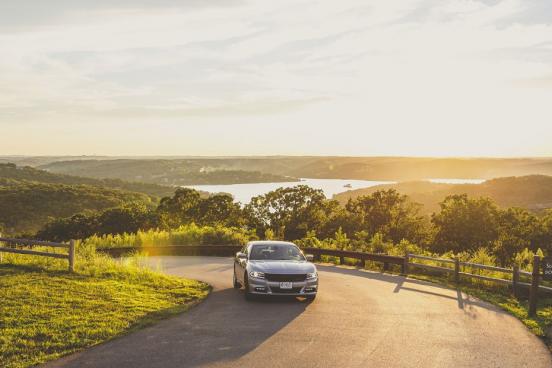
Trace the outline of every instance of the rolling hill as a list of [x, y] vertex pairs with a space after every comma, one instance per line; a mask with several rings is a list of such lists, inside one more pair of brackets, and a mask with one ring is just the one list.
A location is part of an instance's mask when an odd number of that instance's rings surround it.
[[151, 198], [145, 194], [87, 185], [41, 183], [33, 181], [9, 179], [1, 178], [0, 183], [0, 231], [8, 235], [31, 234], [37, 231], [51, 218], [68, 217], [84, 211], [98, 211], [131, 203], [140, 203], [150, 207], [154, 205]]
[[257, 171], [235, 169], [210, 160], [125, 159], [113, 159], [111, 160], [78, 160], [54, 162], [40, 166], [41, 169], [56, 173], [101, 178], [119, 179], [130, 181], [176, 186], [191, 185], [218, 184], [258, 183], [271, 182], [283, 182], [298, 181], [297, 178]]
[[38, 159], [26, 158], [25, 162], [42, 162], [37, 167], [56, 173], [103, 178], [118, 178], [122, 180], [175, 185], [214, 184], [224, 184], [291, 181], [291, 178], [324, 178], [402, 181], [424, 180], [430, 178], [459, 178], [490, 179], [498, 177], [521, 176], [538, 174], [543, 175], [552, 175], [552, 158], [433, 158], [401, 157], [311, 157], [275, 156], [259, 157], [224, 157], [148, 158], [141, 157], [125, 158], [88, 157], [80, 159], [71, 157], [66, 160], [56, 157], [49, 162], [42, 158]]
[[89, 185], [99, 187], [115, 189], [127, 191], [143, 193], [155, 198], [169, 196], [174, 193], [174, 187], [152, 184], [136, 182], [128, 182], [118, 179], [98, 179], [86, 177], [73, 176], [69, 175], [53, 173], [27, 166], [17, 166], [11, 162], [4, 164], [0, 164], [0, 179], [7, 179], [31, 181], [42, 183], [73, 185]]
[[333, 197], [342, 203], [346, 203], [348, 199], [373, 193], [374, 191], [392, 188], [411, 197], [413, 201], [423, 204], [425, 213], [431, 213], [439, 210], [439, 203], [448, 195], [465, 193], [474, 197], [491, 197], [500, 207], [508, 207], [513, 206], [526, 208], [537, 212], [552, 207], [552, 176], [535, 175], [516, 177], [506, 177], [489, 180], [481, 184], [449, 184], [433, 183], [426, 181], [403, 182], [395, 184], [382, 185], [340, 193]]

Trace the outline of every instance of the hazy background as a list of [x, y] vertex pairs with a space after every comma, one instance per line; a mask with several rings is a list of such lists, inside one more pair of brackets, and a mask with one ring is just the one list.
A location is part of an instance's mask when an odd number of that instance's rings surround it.
[[151, 1], [96, 0], [4, 1], [0, 1], [0, 154], [54, 155], [81, 154], [124, 155], [236, 155], [265, 154], [467, 156], [552, 156], [552, 3], [548, 0], [461, 1], [457, 0], [343, 1]]

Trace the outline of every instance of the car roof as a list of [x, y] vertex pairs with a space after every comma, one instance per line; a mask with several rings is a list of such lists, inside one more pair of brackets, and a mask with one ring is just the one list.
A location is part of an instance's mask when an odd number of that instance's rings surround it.
[[270, 240], [265, 240], [263, 241], [252, 241], [248, 243], [249, 246], [258, 245], [277, 244], [286, 245], [290, 245], [297, 246], [297, 245], [291, 242], [284, 241]]

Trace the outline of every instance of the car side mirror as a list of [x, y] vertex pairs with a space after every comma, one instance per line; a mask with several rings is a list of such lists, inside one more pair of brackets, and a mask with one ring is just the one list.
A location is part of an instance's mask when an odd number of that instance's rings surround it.
[[306, 254], [305, 257], [308, 262], [313, 262], [314, 260], [314, 256], [311, 254]]
[[237, 252], [236, 254], [236, 258], [240, 259], [242, 260], [247, 259], [247, 255], [245, 253], [241, 252]]

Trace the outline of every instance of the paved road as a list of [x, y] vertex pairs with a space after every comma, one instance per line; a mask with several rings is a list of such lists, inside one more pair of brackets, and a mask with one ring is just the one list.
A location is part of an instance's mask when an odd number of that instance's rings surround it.
[[204, 280], [214, 286], [214, 290], [207, 300], [189, 312], [151, 327], [50, 364], [46, 367], [134, 367], [261, 367], [265, 368], [328, 367], [498, 367], [503, 368], [512, 367], [551, 368], [552, 360], [547, 348], [517, 320], [491, 306], [455, 291], [402, 277], [329, 266], [320, 266], [320, 292], [314, 303], [285, 299], [245, 302], [241, 292], [231, 288], [232, 260], [227, 258], [181, 257], [158, 257], [150, 260], [153, 265], [160, 265], [164, 271], [170, 274]]

